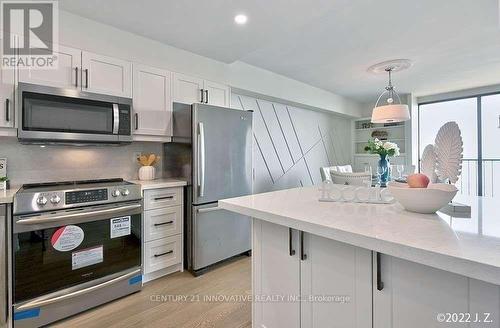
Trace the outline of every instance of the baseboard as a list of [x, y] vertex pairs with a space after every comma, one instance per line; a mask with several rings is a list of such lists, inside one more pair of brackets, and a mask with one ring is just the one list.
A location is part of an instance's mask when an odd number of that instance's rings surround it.
[[180, 263], [175, 265], [159, 270], [146, 274], [143, 275], [143, 285], [148, 282], [157, 279], [166, 275], [171, 274], [175, 272], [182, 272], [183, 270], [182, 263]]

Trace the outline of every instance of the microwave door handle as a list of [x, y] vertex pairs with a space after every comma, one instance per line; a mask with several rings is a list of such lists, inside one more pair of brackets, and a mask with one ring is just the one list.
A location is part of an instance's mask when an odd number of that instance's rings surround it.
[[119, 126], [119, 108], [118, 104], [114, 104], [112, 105], [113, 109], [113, 134], [118, 134]]
[[198, 181], [199, 193], [199, 197], [203, 197], [204, 196], [205, 174], [205, 145], [204, 126], [202, 122], [199, 122], [199, 127], [198, 131], [199, 135], [198, 154], [199, 155], [198, 172]]

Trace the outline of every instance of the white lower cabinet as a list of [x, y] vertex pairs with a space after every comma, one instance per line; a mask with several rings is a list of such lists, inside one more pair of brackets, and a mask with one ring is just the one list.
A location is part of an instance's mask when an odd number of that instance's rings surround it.
[[[253, 316], [253, 328], [265, 328], [280, 327], [295, 328], [300, 327], [300, 300], [296, 299], [300, 296], [300, 261], [298, 257], [298, 234], [287, 227], [253, 219], [252, 254], [252, 270], [254, 294], [255, 298]], [[290, 298], [290, 300], [266, 300], [270, 298], [281, 297]], [[293, 239], [291, 245], [289, 242], [291, 237]], [[290, 255], [290, 251], [294, 251], [294, 255]]]
[[183, 187], [175, 187], [173, 188], [161, 188], [144, 190], [143, 237], [143, 261], [144, 273], [143, 282], [147, 282], [158, 278], [170, 273], [183, 270]]
[[147, 274], [170, 267], [177, 264], [181, 263], [181, 248], [182, 240], [180, 235], [177, 235], [160, 239], [146, 243], [144, 253], [144, 273]]
[[253, 318], [255, 327], [263, 328], [314, 327], [351, 328], [371, 327], [372, 321], [371, 252], [360, 248], [298, 231], [282, 226], [254, 219], [253, 224], [253, 280], [255, 297]]
[[144, 233], [146, 242], [162, 238], [166, 236], [181, 234], [182, 230], [182, 206], [172, 206], [174, 207], [169, 207], [145, 211], [144, 214]]
[[[373, 294], [374, 328], [404, 328], [465, 327], [487, 327], [496, 328], [500, 327], [500, 287], [481, 281], [416, 263], [382, 254], [378, 264], [374, 255], [374, 283]], [[380, 279], [383, 283], [383, 288], [377, 288], [377, 264], [380, 265]], [[483, 322], [492, 319], [491, 323]]]
[[307, 233], [303, 233], [304, 254], [306, 258], [301, 261], [301, 292], [302, 296], [301, 311], [301, 327], [316, 328], [330, 327], [335, 328], [372, 328], [372, 294], [371, 277], [372, 273], [371, 256], [371, 251]]
[[253, 328], [260, 328], [331, 328], [436, 328], [441, 327], [500, 328], [500, 286], [495, 285], [431, 267], [397, 258], [357, 247], [260, 220], [254, 219], [252, 233], [253, 252], [252, 263], [254, 301], [253, 306]]

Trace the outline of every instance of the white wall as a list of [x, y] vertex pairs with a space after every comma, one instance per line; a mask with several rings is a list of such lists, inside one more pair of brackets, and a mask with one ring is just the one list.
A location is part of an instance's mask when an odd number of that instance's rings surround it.
[[[360, 117], [362, 112], [359, 103], [332, 93], [268, 71], [238, 61], [230, 65], [204, 57], [149, 39], [60, 10], [59, 28], [60, 32], [59, 39], [61, 44], [102, 54], [143, 63], [147, 65], [160, 67], [179, 72], [189, 74], [255, 92], [318, 108], [356, 117]], [[179, 33], [182, 33], [182, 26], [178, 26]]]

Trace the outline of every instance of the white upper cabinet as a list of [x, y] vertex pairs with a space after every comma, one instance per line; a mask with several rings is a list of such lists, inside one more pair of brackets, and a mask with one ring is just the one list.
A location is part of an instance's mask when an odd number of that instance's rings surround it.
[[82, 54], [82, 72], [81, 76], [82, 86], [82, 90], [92, 92], [130, 98], [132, 95], [132, 67], [131, 62], [115, 58], [83, 51]]
[[162, 136], [171, 136], [172, 132], [172, 126], [171, 122], [172, 118], [171, 78], [171, 73], [168, 71], [139, 64], [133, 64], [133, 101], [134, 117], [133, 124], [134, 134]]
[[59, 45], [58, 50], [54, 55], [57, 57], [57, 66], [53, 69], [19, 69], [19, 81], [24, 82], [68, 89], [77, 89], [91, 92], [131, 98], [132, 94], [132, 66], [130, 62], [115, 58], [87, 52], [81, 50]]
[[52, 69], [19, 69], [19, 78], [20, 82], [24, 82], [49, 86], [64, 88], [72, 88], [76, 89], [81, 87], [81, 78], [80, 74], [81, 64], [81, 50], [59, 45], [58, 51], [53, 54], [57, 57], [56, 62], [56, 68]]
[[230, 88], [229, 86], [210, 81], [206, 80], [204, 81], [205, 101], [206, 103], [217, 106], [230, 107]]
[[[0, 127], [10, 128], [14, 127], [14, 116], [15, 112], [14, 107], [15, 76], [15, 69], [3, 68], [0, 71]], [[0, 54], [3, 55], [3, 41], [4, 40], [0, 39]], [[2, 60], [4, 58], [0, 58]]]
[[204, 103], [218, 106], [229, 107], [230, 105], [230, 87], [225, 85], [179, 73], [173, 73], [173, 86], [174, 102], [187, 103], [187, 104], [198, 103]]
[[185, 103], [190, 104], [195, 103], [199, 103], [203, 102], [204, 98], [203, 83], [203, 79], [198, 78], [179, 73], [173, 73], [173, 86], [174, 102]]

